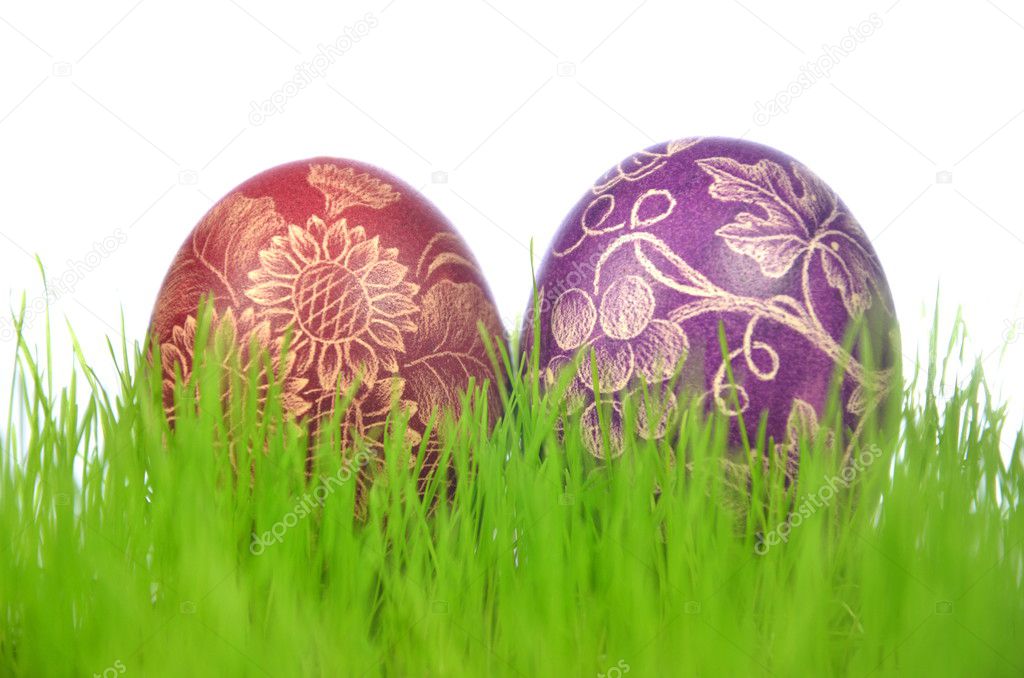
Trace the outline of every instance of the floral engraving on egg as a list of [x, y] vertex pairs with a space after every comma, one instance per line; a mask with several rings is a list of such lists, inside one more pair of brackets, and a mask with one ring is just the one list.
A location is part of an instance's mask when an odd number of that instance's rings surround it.
[[836, 195], [815, 176], [797, 163], [793, 163], [792, 172], [801, 188], [798, 195], [784, 167], [764, 159], [753, 165], [744, 165], [729, 158], [706, 158], [696, 163], [714, 179], [709, 192], [717, 200], [741, 202], [760, 208], [766, 216], [762, 217], [746, 212], [738, 214], [733, 222], [720, 228], [717, 232], [735, 252], [748, 256], [756, 260], [765, 276], [777, 278], [787, 273], [797, 260], [803, 257], [802, 283], [806, 308], [813, 318], [814, 306], [810, 299], [809, 280], [810, 256], [818, 252], [829, 284], [839, 291], [850, 317], [859, 317], [871, 304], [873, 287], [877, 292], [879, 264], [858, 240], [846, 232], [829, 227], [841, 215]]
[[[493, 376], [476, 323], [480, 319], [491, 336], [501, 336], [500, 321], [486, 292], [476, 282], [452, 282], [451, 272], [461, 268], [471, 280], [479, 280], [479, 271], [455, 233], [441, 231], [430, 237], [418, 255], [403, 252], [382, 233], [369, 237], [365, 229], [345, 215], [355, 207], [381, 210], [402, 199], [391, 185], [367, 174], [333, 164], [311, 164], [305, 182], [323, 195], [323, 208], [300, 224], [288, 222], [270, 197], [251, 198], [236, 192], [217, 204], [193, 232], [183, 267], [194, 261], [220, 281], [223, 292], [214, 308], [214, 322], [230, 321], [229, 335], [240, 342], [254, 336], [257, 347], [270, 352], [276, 375], [281, 365], [282, 337], [291, 336], [284, 385], [284, 407], [289, 416], [308, 418], [315, 427], [333, 414], [337, 398], [351, 399], [340, 421], [343, 444], [349, 444], [357, 434], [370, 447], [382, 448], [383, 430], [389, 414], [397, 408], [411, 421], [405, 437], [409, 448], [419, 443], [428, 422], [444, 408], [458, 409], [462, 388], [471, 378], [479, 385]], [[161, 343], [164, 372], [173, 378], [166, 387], [172, 390], [175, 364], [186, 379], [190, 372], [196, 324], [194, 307], [181, 323], [172, 324], [169, 341]], [[189, 302], [172, 299], [157, 305], [154, 315], [157, 325], [179, 316]], [[203, 279], [190, 269], [179, 284], [203, 287]]]
[[635, 153], [621, 162], [597, 181], [591, 190], [595, 194], [604, 193], [624, 181], [635, 182], [657, 171], [663, 167], [667, 158], [677, 153], [683, 152], [701, 141], [700, 137], [690, 137], [676, 140], [669, 142], [663, 152], [649, 149]]
[[[729, 314], [746, 318], [742, 335], [710, 375], [702, 398], [709, 398], [718, 411], [735, 418], [749, 409], [752, 399], [743, 383], [729, 383], [729, 367], [740, 363], [755, 381], [774, 382], [783, 367], [775, 332], [765, 340], [758, 335], [760, 323], [774, 323], [797, 333], [832, 361], [854, 385], [844, 407], [859, 418], [883, 400], [893, 382], [893, 369], [868, 369], [842, 345], [842, 339], [819, 318], [814, 292], [823, 286], [811, 276], [823, 276], [825, 285], [837, 293], [850, 320], [860, 319], [877, 300], [890, 317], [893, 312], [881, 287], [882, 271], [859, 226], [842, 207], [835, 193], [810, 171], [795, 161], [785, 164], [764, 158], [750, 164], [725, 156], [694, 157], [681, 171], [657, 173], [679, 152], [697, 153], [701, 139], [690, 139], [635, 154], [599, 180], [593, 189], [594, 198], [581, 204], [579, 215], [552, 249], [554, 259], [566, 258], [588, 241], [600, 241], [590, 289], [570, 289], [558, 296], [550, 310], [551, 337], [560, 352], [547, 361], [548, 382], [578, 349], [585, 355], [568, 398], [577, 411], [587, 444], [595, 455], [604, 457], [589, 362], [591, 350], [597, 360], [597, 397], [611, 408], [609, 455], [620, 451], [619, 406], [613, 395], [633, 387], [641, 379], [648, 384], [662, 384], [685, 362], [690, 347], [686, 326], [699, 318]], [[672, 177], [699, 177], [701, 173], [711, 180], [706, 193], [716, 201], [745, 207], [713, 232], [732, 252], [756, 263], [759, 274], [772, 281], [797, 274], [799, 295], [780, 293], [762, 297], [731, 290], [712, 281], [712, 271], [703, 272], [668, 242], [668, 234], [655, 227], [676, 211], [683, 192], [661, 183]], [[815, 437], [820, 426], [815, 406], [793, 396], [782, 446], [795, 455], [797, 429]], [[618, 184], [646, 179], [645, 191], [636, 196], [627, 212], [616, 204], [630, 193], [610, 192]], [[678, 293], [678, 301], [655, 318], [658, 286]], [[661, 427], [639, 422], [644, 432], [657, 437]], [[685, 218], [673, 220], [672, 228], [686, 228]]]
[[798, 459], [800, 452], [799, 447], [801, 438], [812, 446], [816, 444], [819, 434], [827, 437], [823, 443], [823, 449], [831, 449], [834, 441], [834, 432], [820, 427], [816, 410], [811, 404], [799, 398], [795, 398], [787, 422], [785, 441], [782, 447], [788, 460]]
[[[282, 365], [280, 338], [273, 339], [269, 321], [257, 321], [252, 307], [237, 315], [231, 307], [223, 315], [212, 309], [210, 320], [210, 328], [216, 353], [227, 378], [248, 379], [250, 374], [256, 373], [256, 395], [261, 407], [265, 402], [271, 381], [266, 365], [261, 359], [262, 352], [267, 352], [270, 358], [269, 366], [271, 373], [281, 386], [281, 397], [284, 408], [296, 416], [302, 416], [310, 409], [311, 403], [302, 396], [309, 380], [296, 375], [294, 354], [289, 354], [286, 364]], [[189, 383], [193, 370], [194, 347], [196, 338], [197, 318], [190, 314], [183, 325], [174, 327], [170, 340], [161, 344], [161, 355], [165, 409], [170, 420], [174, 420], [173, 398], [176, 370], [183, 383]], [[226, 407], [230, 384], [225, 384], [222, 394], [222, 402]]]
[[[191, 253], [195, 260], [220, 283], [228, 295], [232, 305], [236, 307], [243, 301], [231, 278], [229, 270], [231, 262], [236, 258], [255, 249], [277, 232], [286, 227], [286, 221], [277, 212], [273, 200], [269, 198], [251, 198], [238, 194], [232, 194], [214, 206], [198, 225], [190, 238]], [[158, 307], [157, 313], [165, 310]]]
[[381, 209], [399, 200], [400, 194], [394, 191], [390, 185], [365, 173], [358, 173], [351, 167], [341, 167], [331, 164], [317, 164], [310, 168], [308, 182], [322, 192], [326, 201], [326, 213], [328, 217], [336, 217], [348, 208], [359, 205], [377, 209]]
[[598, 195], [581, 215], [579, 222], [580, 235], [574, 242], [563, 249], [555, 249], [555, 256], [562, 257], [571, 253], [581, 246], [589, 236], [599, 236], [621, 230], [627, 227], [631, 230], [643, 229], [654, 225], [668, 217], [676, 207], [676, 200], [669, 191], [662, 189], [650, 189], [643, 194], [633, 203], [628, 220], [611, 224], [607, 223], [617, 207], [614, 195], [608, 194]]
[[[420, 421], [426, 427], [431, 416], [439, 416], [443, 409], [458, 409], [461, 386], [473, 379], [479, 387], [484, 378], [490, 376], [491, 370], [483, 340], [475, 323], [466, 320], [479, 314], [479, 309], [486, 308], [484, 291], [474, 283], [456, 283], [442, 279], [421, 296], [422, 308], [418, 331], [411, 341], [412, 353], [418, 356], [404, 363], [401, 370], [418, 396]], [[493, 338], [500, 322], [495, 312], [489, 310], [480, 320]]]
[[[361, 380], [372, 388], [380, 371], [395, 372], [398, 368], [397, 355], [405, 351], [403, 335], [416, 331], [416, 324], [411, 319], [420, 309], [412, 300], [419, 286], [405, 281], [407, 267], [396, 262], [397, 248], [380, 248], [379, 237], [367, 238], [363, 227], [349, 227], [343, 218], [328, 226], [319, 217], [311, 216], [304, 229], [291, 224], [287, 237], [273, 236], [270, 247], [259, 252], [262, 267], [248, 274], [254, 284], [244, 294], [259, 307], [262, 315], [293, 330], [293, 349], [299, 357], [300, 370], [306, 370], [315, 365], [321, 388], [334, 391], [340, 377], [343, 390]], [[360, 366], [364, 372], [360, 375], [355, 372]]]
[[[570, 388], [574, 399], [587, 392], [594, 393], [594, 384], [589, 357], [592, 351], [595, 358], [597, 392], [602, 395], [619, 392], [640, 377], [649, 385], [661, 384], [672, 376], [676, 366], [685, 360], [689, 347], [688, 337], [681, 327], [666, 320], [654, 318], [654, 296], [649, 283], [639, 276], [628, 275], [618, 279], [606, 288], [597, 306], [585, 290], [573, 288], [562, 293], [554, 304], [551, 320], [552, 334], [559, 347], [566, 351], [582, 350], [584, 355]], [[595, 454], [600, 454], [601, 433], [595, 403], [590, 403], [581, 415], [581, 423], [586, 441]], [[612, 434], [610, 442], [615, 450], [619, 450], [621, 415], [618, 403], [611, 399], [605, 402], [612, 410]], [[555, 375], [564, 363], [565, 357], [556, 355], [549, 360], [546, 371], [548, 375]], [[645, 423], [641, 430], [647, 431]]]

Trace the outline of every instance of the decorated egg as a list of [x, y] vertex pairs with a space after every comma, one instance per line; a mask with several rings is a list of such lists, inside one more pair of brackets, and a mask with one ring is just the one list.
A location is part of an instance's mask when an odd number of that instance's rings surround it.
[[[599, 178], [564, 220], [537, 274], [540, 366], [548, 385], [583, 351], [569, 388], [570, 415], [578, 418], [585, 442], [596, 457], [616, 456], [621, 451], [623, 395], [643, 389], [664, 395], [656, 421], [644, 406], [637, 409], [635, 434], [656, 439], [665, 435], [668, 419], [685, 397], [704, 400], [707, 409], [731, 417], [731, 440], [738, 444], [744, 431], [752, 442], [764, 416], [768, 434], [793, 457], [800, 432], [814, 439], [833, 388], [838, 390], [845, 431], [852, 439], [868, 411], [878, 406], [892, 385], [900, 348], [890, 291], [875, 250], [845, 204], [820, 178], [794, 159], [760, 144], [726, 138], [688, 138], [657, 145], [630, 156]], [[525, 351], [532, 350], [533, 303], [523, 332]], [[598, 408], [606, 404], [608, 437], [603, 437]], [[845, 341], [850, 327], [859, 328], [854, 342]], [[727, 351], [722, 350], [719, 327], [723, 328]]]
[[[336, 392], [353, 399], [340, 417], [345, 442], [357, 435], [370, 444], [379, 444], [384, 423], [395, 406], [409, 416], [407, 443], [418, 444], [430, 419], [458, 409], [462, 393], [474, 379], [477, 386], [495, 378], [477, 323], [498, 342], [504, 336], [495, 306], [475, 260], [449, 222], [429, 201], [403, 182], [372, 166], [344, 159], [318, 158], [275, 167], [246, 181], [213, 206], [186, 239], [167, 273], [152, 315], [152, 333], [161, 348], [166, 404], [170, 409], [176, 369], [186, 380], [191, 373], [198, 309], [203, 296], [211, 297], [215, 330], [239, 351], [239, 364], [244, 370], [252, 360], [250, 346], [264, 348], [271, 356], [288, 414], [317, 428], [334, 412]], [[282, 340], [288, 334], [291, 346], [282, 360]]]

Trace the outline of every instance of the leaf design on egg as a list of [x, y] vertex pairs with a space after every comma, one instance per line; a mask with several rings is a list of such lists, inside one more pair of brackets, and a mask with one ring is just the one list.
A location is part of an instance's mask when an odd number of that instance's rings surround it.
[[213, 207], [196, 227], [191, 238], [191, 252], [196, 261], [211, 272], [226, 290], [232, 303], [237, 306], [242, 299], [232, 283], [239, 278], [238, 272], [251, 270], [259, 266], [258, 253], [263, 244], [275, 236], [287, 232], [287, 223], [277, 211], [273, 199], [268, 197], [250, 198], [235, 192]]
[[829, 429], [822, 429], [815, 407], [801, 398], [794, 398], [792, 408], [787, 421], [786, 432], [786, 440], [782, 447], [790, 459], [798, 459], [800, 455], [800, 443], [802, 439], [808, 445], [816, 445], [821, 434], [826, 436], [822, 442], [825, 449], [829, 450], [834, 446], [835, 440], [834, 432]]
[[490, 336], [501, 336], [500, 323], [490, 302], [483, 290], [475, 283], [458, 283], [443, 279], [420, 295], [421, 311], [417, 321], [418, 331], [410, 340], [408, 354], [418, 356], [402, 365], [401, 372], [419, 405], [418, 416], [424, 424], [446, 407], [458, 412], [463, 384], [474, 378], [478, 386], [493, 376], [491, 366], [482, 356], [486, 355], [482, 339], [478, 331], [476, 319], [480, 319]]
[[871, 304], [872, 296], [870, 287], [877, 286], [876, 263], [870, 255], [857, 243], [848, 237], [840, 237], [836, 235], [829, 235], [820, 239], [821, 264], [829, 285], [839, 291], [848, 314], [852, 317], [860, 317]]
[[847, 411], [858, 416], [862, 416], [868, 411], [875, 408], [891, 391], [895, 382], [894, 378], [895, 370], [891, 368], [876, 370], [867, 375], [865, 381], [857, 383], [848, 400], [846, 407]]
[[687, 137], [669, 141], [666, 146], [666, 151], [668, 155], [674, 155], [686, 151], [702, 141], [703, 137]]
[[797, 208], [803, 197], [797, 195], [785, 170], [778, 164], [764, 159], [753, 165], [745, 165], [731, 158], [720, 157], [697, 160], [698, 166], [713, 178], [708, 194], [724, 202], [739, 202], [756, 207], [761, 214], [745, 211], [738, 213], [731, 222], [719, 228], [716, 232], [733, 251], [750, 257], [757, 261], [764, 276], [775, 278], [785, 275], [799, 256], [807, 249], [811, 231], [801, 210]]
[[433, 236], [424, 248], [416, 264], [415, 271], [417, 279], [425, 282], [441, 268], [450, 266], [462, 268], [475, 275], [479, 275], [480, 271], [458, 236], [451, 232], [440, 232]]
[[[708, 194], [720, 201], [742, 203], [756, 209], [741, 211], [716, 231], [731, 250], [754, 260], [765, 277], [777, 279], [787, 274], [801, 258], [815, 251], [821, 251], [821, 263], [828, 285], [838, 291], [850, 316], [856, 318], [863, 314], [872, 303], [871, 287], [877, 288], [879, 266], [873, 255], [849, 233], [830, 227], [842, 217], [848, 229], [860, 234], [860, 229], [852, 218], [840, 210], [836, 194], [811, 172], [798, 163], [792, 163], [792, 175], [780, 164], [764, 158], [751, 166], [725, 156], [700, 159], [696, 164], [713, 179]], [[804, 269], [805, 297], [810, 294]]]

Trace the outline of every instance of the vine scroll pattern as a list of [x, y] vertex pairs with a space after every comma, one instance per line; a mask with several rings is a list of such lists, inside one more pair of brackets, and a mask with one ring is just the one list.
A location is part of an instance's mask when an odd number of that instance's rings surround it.
[[[615, 395], [643, 380], [649, 387], [667, 382], [686, 360], [691, 347], [687, 327], [697, 318], [741, 315], [746, 320], [742, 337], [715, 369], [703, 394], [721, 413], [735, 418], [750, 409], [751, 400], [743, 383], [730, 384], [727, 374], [733, 361], [742, 360], [753, 380], [772, 383], [784, 367], [776, 345], [780, 333], [760, 331], [767, 323], [793, 331], [830, 359], [855, 386], [844, 404], [849, 415], [860, 419], [884, 397], [892, 384], [892, 369], [867, 369], [820, 318], [814, 292], [824, 284], [838, 295], [850, 321], [859, 321], [875, 303], [892, 316], [881, 268], [862, 231], [829, 187], [799, 163], [765, 159], [748, 164], [724, 155], [699, 156], [701, 139], [685, 139], [639, 153], [624, 161], [597, 182], [577, 221], [551, 252], [554, 260], [569, 258], [580, 248], [599, 252], [591, 281], [559, 293], [551, 309], [550, 329], [558, 351], [546, 365], [546, 376], [551, 383], [576, 350], [595, 355], [598, 375], [596, 399], [588, 360], [584, 360], [570, 387], [570, 400], [578, 409], [585, 441], [596, 456], [614, 456], [621, 450], [621, 412]], [[687, 215], [679, 216], [681, 193], [672, 189], [671, 180], [690, 170], [691, 181], [702, 180], [713, 201], [740, 209], [713, 233], [732, 252], [753, 262], [769, 290], [772, 282], [798, 275], [799, 294], [749, 295], [715, 282], [666, 241], [664, 229], [685, 227]], [[782, 447], [793, 451], [799, 430], [816, 436], [819, 426], [816, 408], [797, 396], [792, 399]], [[604, 451], [596, 408], [599, 400], [610, 408], [611, 449]], [[640, 435], [657, 438], [664, 434], [665, 422], [650, 423], [640, 407]], [[685, 169], [657, 174], [675, 155], [689, 150], [693, 165]], [[673, 291], [674, 305], [657, 318], [655, 301], [658, 287]], [[644, 181], [627, 211], [615, 204], [630, 192], [616, 190], [620, 185]], [[630, 256], [633, 273], [625, 275], [619, 261]], [[677, 401], [670, 393], [663, 417], [668, 418]]]

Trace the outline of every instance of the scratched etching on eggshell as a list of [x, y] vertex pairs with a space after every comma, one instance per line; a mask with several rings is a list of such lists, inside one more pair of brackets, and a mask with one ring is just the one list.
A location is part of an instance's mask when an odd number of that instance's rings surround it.
[[[584, 285], [564, 290], [553, 303], [549, 319], [552, 338], [560, 352], [549, 359], [545, 370], [549, 383], [577, 350], [585, 353], [569, 395], [576, 407], [586, 443], [597, 457], [619, 453], [621, 444], [619, 400], [611, 396], [638, 383], [657, 384], [669, 379], [685, 361], [690, 348], [686, 327], [698, 317], [736, 313], [747, 319], [741, 338], [713, 372], [704, 394], [721, 413], [735, 417], [748, 410], [751, 400], [743, 383], [730, 384], [727, 368], [740, 360], [754, 380], [772, 383], [783, 368], [777, 347], [757, 332], [764, 323], [775, 323], [799, 334], [841, 369], [855, 385], [845, 409], [858, 417], [877, 405], [892, 384], [892, 370], [867, 370], [820, 320], [813, 293], [812, 264], [818, 261], [826, 285], [837, 292], [851, 321], [859, 318], [875, 303], [887, 304], [880, 287], [881, 267], [853, 218], [843, 210], [835, 193], [801, 164], [763, 159], [751, 164], [716, 155], [694, 157], [693, 164], [712, 181], [706, 191], [716, 201], [744, 207], [713, 233], [736, 255], [753, 261], [764, 278], [774, 280], [798, 271], [800, 294], [757, 297], [712, 282], [713, 275], [688, 262], [685, 253], [671, 246], [656, 226], [680, 207], [671, 185], [650, 187], [633, 199], [625, 219], [617, 219], [620, 184], [668, 180], [656, 175], [676, 153], [699, 150], [701, 140], [694, 137], [637, 153], [620, 163], [594, 185], [591, 199], [552, 250], [554, 260], [571, 257], [586, 244], [598, 253], [592, 276]], [[782, 447], [793, 448], [798, 428], [813, 436], [819, 428], [815, 407], [794, 396]], [[659, 287], [679, 293], [681, 302], [657, 316], [654, 290]], [[596, 408], [601, 403], [610, 410], [611, 440], [602, 440]], [[635, 273], [605, 272], [613, 257], [630, 257]], [[665, 428], [646, 422], [646, 411], [639, 422], [642, 435], [658, 438]], [[597, 393], [596, 403], [589, 357], [592, 350], [596, 359]], [[669, 410], [676, 405], [674, 395], [666, 403]]]
[[[493, 377], [476, 324], [479, 318], [492, 336], [501, 336], [500, 322], [484, 289], [472, 282], [453, 282], [438, 273], [445, 267], [463, 267], [479, 280], [479, 272], [454, 233], [440, 230], [415, 257], [400, 257], [399, 232], [369, 236], [364, 227], [345, 216], [355, 206], [381, 210], [403, 198], [391, 185], [367, 174], [332, 164], [311, 164], [306, 181], [324, 196], [323, 209], [300, 223], [287, 223], [269, 197], [249, 198], [236, 192], [214, 207], [192, 234], [189, 253], [224, 287], [228, 312], [213, 316], [218, 325], [228, 322], [236, 339], [258, 338], [255, 345], [271, 353], [276, 375], [281, 367], [281, 337], [290, 332], [291, 341], [284, 373], [284, 407], [291, 416], [309, 418], [315, 425], [333, 415], [337, 396], [352, 398], [341, 418], [343, 439], [347, 444], [357, 435], [370, 445], [380, 447], [386, 418], [397, 408], [411, 420], [405, 439], [410, 447], [419, 443], [429, 421], [447, 409], [458, 409], [461, 391], [472, 377], [478, 385]], [[165, 374], [172, 375], [165, 386], [172, 389], [175, 366], [188, 379], [195, 336], [195, 311], [181, 324], [174, 325], [170, 340], [162, 343]], [[241, 290], [226, 271], [234, 252], [259, 252]], [[172, 317], [182, 309], [158, 305], [154, 318]]]

